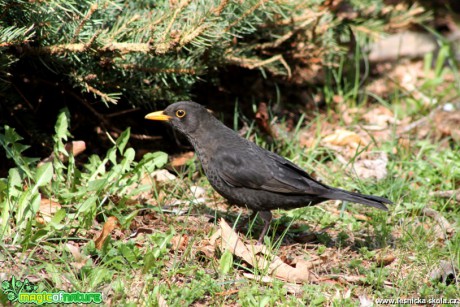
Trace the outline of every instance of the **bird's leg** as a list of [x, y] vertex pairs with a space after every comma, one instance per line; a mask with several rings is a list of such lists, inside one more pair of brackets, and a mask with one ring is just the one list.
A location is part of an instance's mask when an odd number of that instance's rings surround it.
[[251, 221], [255, 218], [258, 212], [257, 211], [253, 211], [250, 216], [247, 216], [241, 219], [238, 223], [236, 227], [237, 231], [242, 231], [250, 222]]
[[268, 230], [270, 223], [272, 219], [272, 215], [270, 211], [261, 211], [260, 210], [259, 215], [264, 222], [264, 226], [262, 231], [259, 237], [257, 244], [260, 245], [262, 244], [263, 240], [265, 235]]

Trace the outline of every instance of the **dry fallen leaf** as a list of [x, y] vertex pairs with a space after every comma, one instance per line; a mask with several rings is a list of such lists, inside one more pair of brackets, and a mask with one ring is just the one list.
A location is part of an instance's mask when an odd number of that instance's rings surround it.
[[275, 139], [278, 137], [272, 128], [270, 121], [270, 118], [267, 104], [264, 102], [260, 102], [258, 108], [258, 110], [255, 115], [255, 119], [257, 124], [261, 130], [271, 137]]
[[195, 186], [191, 186], [190, 189], [194, 197], [198, 199], [204, 197], [206, 193], [206, 191], [203, 187]]
[[69, 251], [72, 255], [74, 259], [70, 264], [76, 268], [80, 269], [85, 265], [89, 258], [89, 256], [85, 256], [81, 254], [79, 246], [74, 245], [69, 243], [66, 243], [65, 246]]
[[56, 212], [60, 209], [61, 209], [61, 205], [58, 203], [52, 200], [45, 198], [41, 198], [39, 209], [36, 216], [36, 221], [41, 224], [49, 223]]
[[454, 141], [458, 143], [460, 142], [460, 129], [457, 128], [460, 126], [460, 110], [451, 110], [445, 111], [445, 104], [443, 108], [442, 106], [434, 109], [427, 115], [413, 122], [409, 122], [404, 125], [400, 125], [398, 128], [398, 134], [403, 134], [415, 130], [417, 134], [417, 138], [421, 139], [432, 136], [437, 140], [445, 139], [449, 137]]
[[338, 300], [340, 300], [349, 299], [351, 295], [351, 290], [349, 289], [344, 292], [339, 290], [340, 289], [336, 289], [336, 292], [334, 296], [333, 295], [333, 299]]
[[388, 158], [386, 152], [369, 152], [359, 156], [354, 162], [352, 166], [355, 173], [359, 178], [364, 179], [373, 179], [380, 180], [384, 179], [387, 175], [387, 170]]
[[118, 221], [116, 217], [112, 216], [110, 216], [105, 223], [103, 227], [102, 231], [98, 237], [94, 240], [97, 249], [101, 249], [103, 244], [111, 232], [117, 227], [119, 227]]
[[191, 152], [186, 152], [182, 154], [171, 157], [171, 160], [170, 165], [174, 168], [178, 168], [188, 163], [188, 161], [192, 160], [194, 157], [194, 152], [190, 151]]
[[433, 231], [436, 237], [440, 240], [444, 240], [446, 239], [454, 233], [455, 229], [443, 215], [439, 212], [433, 209], [424, 207], [422, 210], [422, 213], [436, 221], [436, 223], [437, 223], [433, 229]]
[[446, 284], [454, 283], [458, 282], [457, 277], [459, 272], [452, 261], [449, 261], [441, 260], [438, 267], [433, 270], [429, 273], [429, 278], [432, 280], [436, 280], [441, 281]]
[[[214, 257], [215, 251], [215, 239], [213, 242], [211, 237], [209, 240], [204, 239], [199, 242], [196, 250], [197, 254], [201, 254], [205, 256], [206, 258], [210, 259]], [[219, 234], [220, 236], [220, 230], [213, 235]]]
[[166, 301], [163, 296], [159, 293], [157, 295], [158, 307], [168, 307], [168, 305]]
[[383, 266], [389, 265], [390, 264], [396, 259], [395, 255], [388, 251], [381, 251], [377, 253], [374, 258], [378, 265]]
[[159, 169], [161, 170], [157, 170], [152, 173], [151, 176], [156, 182], [164, 182], [171, 181], [176, 179], [176, 176], [172, 174], [165, 169]]
[[288, 282], [299, 283], [310, 282], [315, 279], [312, 275], [310, 275], [309, 269], [312, 265], [306, 261], [298, 261], [295, 267], [289, 265], [282, 261], [280, 257], [272, 254], [262, 245], [248, 245], [242, 242], [237, 233], [222, 219], [220, 221], [220, 231], [209, 240], [216, 243], [219, 238], [221, 239], [221, 250], [228, 250], [233, 254], [242, 259], [252, 266], [258, 268], [260, 272], [266, 272], [274, 277]]
[[370, 307], [374, 306], [374, 301], [370, 299], [364, 295], [360, 296], [358, 296], [358, 297], [360, 304], [359, 306], [362, 307]]
[[433, 131], [435, 131], [438, 139], [448, 136], [450, 136], [455, 140], [460, 143], [460, 128], [459, 130], [460, 124], [460, 110], [453, 111], [449, 112], [439, 110], [434, 114], [432, 128], [434, 128]]
[[341, 129], [337, 129], [335, 132], [323, 138], [322, 141], [325, 145], [330, 145], [344, 147], [350, 147], [354, 149], [360, 147], [366, 146], [366, 142], [356, 133], [351, 131]]
[[188, 245], [189, 237], [185, 234], [181, 234], [183, 235], [177, 234], [179, 235], [175, 235], [171, 240], [172, 251], [173, 250], [179, 250], [184, 251], [187, 249]]
[[388, 127], [388, 124], [393, 124], [397, 123], [397, 121], [392, 111], [387, 108], [383, 106], [379, 106], [369, 111], [363, 115], [363, 118], [370, 124], [380, 128], [380, 129], [384, 129]]

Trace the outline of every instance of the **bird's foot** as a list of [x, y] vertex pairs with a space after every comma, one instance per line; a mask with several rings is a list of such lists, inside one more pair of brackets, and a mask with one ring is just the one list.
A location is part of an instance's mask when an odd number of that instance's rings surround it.
[[267, 232], [270, 225], [270, 223], [272, 219], [272, 215], [270, 211], [261, 211], [260, 210], [259, 215], [262, 219], [264, 222], [264, 226], [258, 240], [257, 245], [262, 245], [262, 243], [264, 239], [264, 237]]

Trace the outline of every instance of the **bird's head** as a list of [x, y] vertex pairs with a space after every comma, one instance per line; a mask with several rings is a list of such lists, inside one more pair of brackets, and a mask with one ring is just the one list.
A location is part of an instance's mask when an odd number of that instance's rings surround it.
[[157, 120], [170, 122], [171, 126], [187, 136], [191, 136], [202, 124], [210, 121], [209, 118], [214, 118], [210, 111], [199, 104], [191, 101], [180, 101], [170, 105], [164, 110], [147, 114], [144, 118], [151, 120]]

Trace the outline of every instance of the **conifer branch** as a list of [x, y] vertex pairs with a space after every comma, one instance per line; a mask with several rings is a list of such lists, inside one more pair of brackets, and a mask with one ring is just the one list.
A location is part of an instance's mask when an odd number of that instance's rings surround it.
[[[35, 47], [26, 45], [22, 46], [18, 46], [18, 50], [26, 54], [43, 55], [41, 54], [56, 55], [70, 53], [82, 53], [88, 50], [92, 43], [93, 39], [86, 43], [75, 43], [56, 45], [39, 47]], [[101, 46], [92, 46], [92, 51], [97, 53], [116, 52], [121, 54], [134, 53], [149, 53], [153, 51], [152, 46], [148, 43], [127, 43], [114, 42]]]
[[225, 31], [227, 32], [232, 28], [238, 24], [248, 16], [250, 15], [262, 5], [269, 1], [267, 0], [261, 0], [253, 6], [248, 10], [241, 16], [236, 20], [228, 26], [226, 27]]
[[104, 93], [97, 89], [85, 82], [84, 83], [84, 84], [88, 91], [91, 92], [97, 96], [102, 97], [100, 98], [104, 101], [110, 102], [114, 104], [117, 104], [117, 100], [112, 98], [108, 95]]
[[183, 36], [179, 41], [181, 46], [183, 46], [189, 43], [194, 40], [194, 39], [205, 31], [209, 26], [205, 24], [199, 26], [191, 32]]
[[136, 14], [126, 22], [122, 24], [121, 28], [120, 26], [116, 31], [113, 31], [110, 36], [112, 39], [115, 39], [117, 35], [118, 35], [124, 32], [125, 31], [127, 31], [127, 27], [134, 22], [140, 19], [141, 17], [140, 15]]
[[155, 50], [157, 54], [163, 54], [165, 53], [173, 46], [176, 41], [173, 41], [169, 43], [166, 42], [168, 35], [170, 35], [171, 29], [173, 25], [176, 20], [178, 14], [189, 4], [189, 0], [182, 0], [178, 7], [174, 12], [169, 23], [164, 31], [162, 38], [160, 42], [156, 44], [156, 46]]
[[[248, 69], [263, 68], [275, 75], [285, 72], [288, 77], [298, 71], [331, 64], [337, 51], [344, 52], [346, 48], [340, 48], [338, 37], [345, 40], [354, 33], [339, 33], [344, 26], [359, 32], [368, 38], [385, 30], [389, 31], [428, 19], [420, 5], [401, 3], [389, 6], [385, 0], [350, 1], [345, 8], [336, 1], [319, 2], [300, 0], [224, 0], [202, 1], [180, 0], [147, 1], [49, 0], [45, 1], [9, 0], [0, 0], [0, 87], [9, 91], [15, 91], [8, 83], [14, 69], [27, 67], [26, 75], [40, 74], [44, 67], [59, 75], [70, 77], [68, 81], [104, 101], [114, 103], [117, 97], [113, 91], [124, 93], [133, 104], [143, 104], [147, 101], [183, 99], [190, 96], [190, 90], [201, 75], [228, 65], [236, 65]], [[26, 60], [38, 65], [11, 65]], [[371, 6], [370, 2], [379, 4]]]
[[193, 75], [197, 74], [197, 70], [193, 68], [166, 68], [148, 67], [132, 64], [124, 64], [120, 66], [124, 69], [140, 71], [144, 72], [153, 73], [161, 73], [176, 74], [180, 74]]
[[214, 15], [219, 16], [227, 5], [229, 1], [230, 0], [222, 0], [220, 4], [215, 8], [214, 9], [213, 11]]
[[82, 20], [77, 28], [74, 33], [74, 35], [71, 41], [71, 43], [74, 43], [76, 39], [77, 39], [79, 35], [81, 30], [86, 22], [90, 19], [94, 12], [98, 9], [98, 5], [95, 3], [93, 4], [92, 4], [88, 12]]

